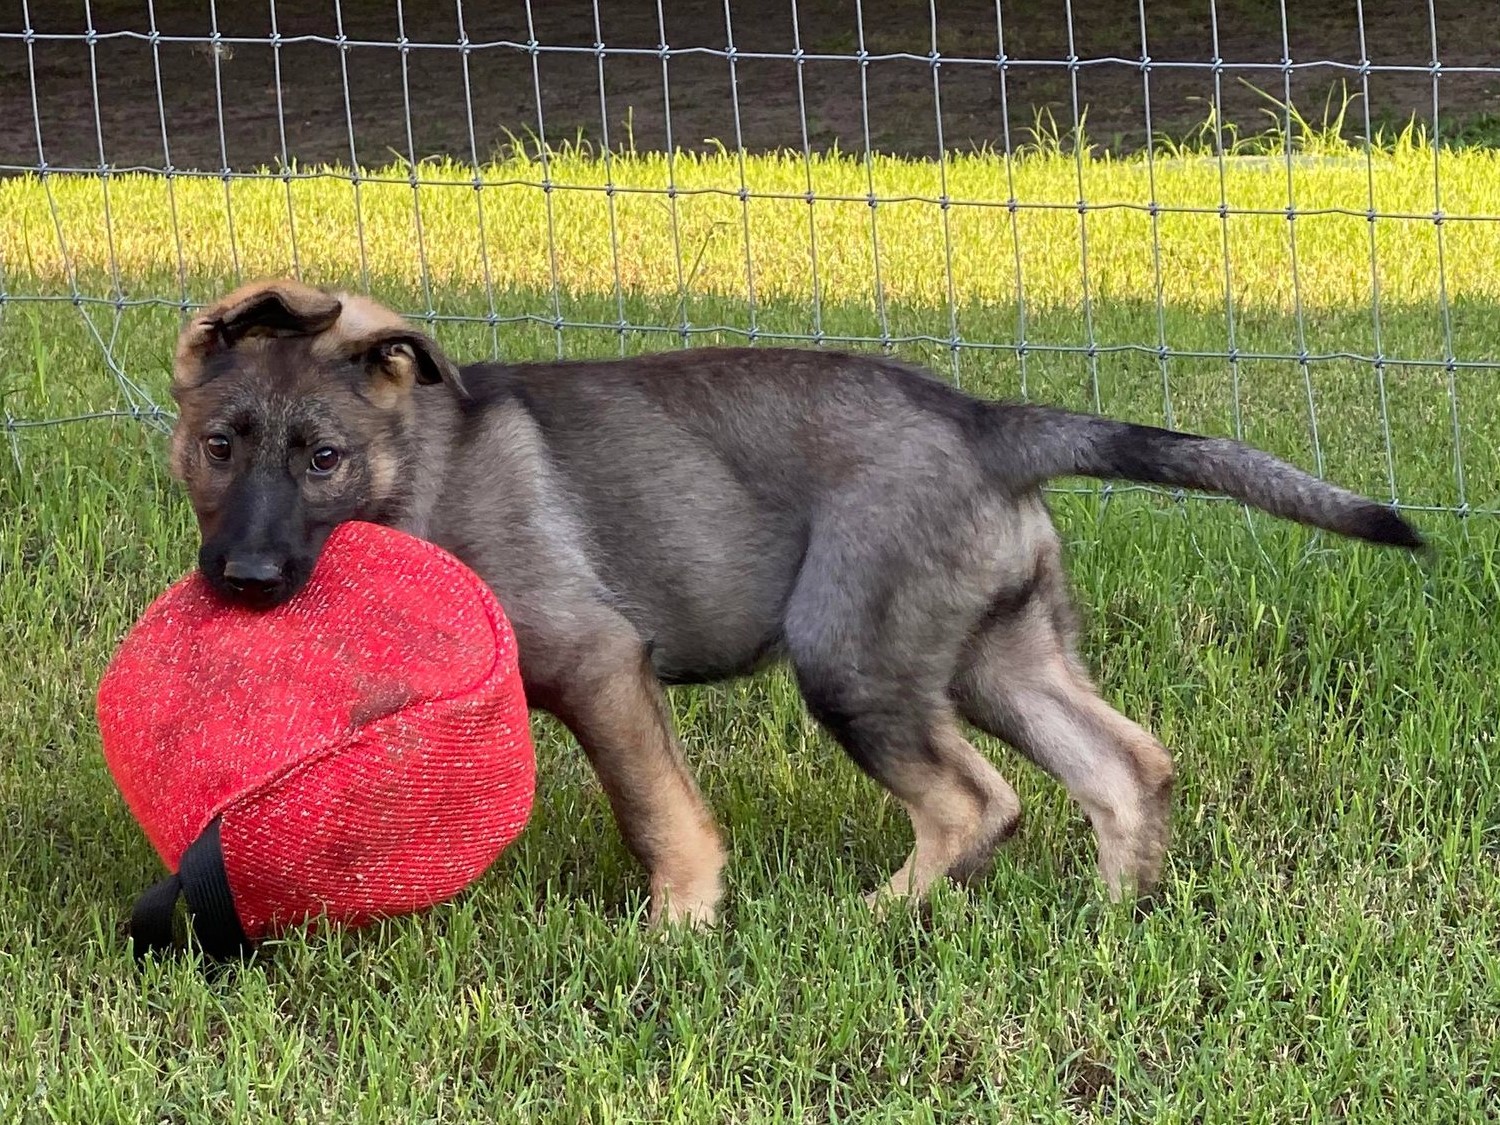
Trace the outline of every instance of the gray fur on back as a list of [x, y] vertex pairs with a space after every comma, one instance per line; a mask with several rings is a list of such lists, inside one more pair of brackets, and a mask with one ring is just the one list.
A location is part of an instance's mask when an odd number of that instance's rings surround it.
[[[441, 495], [412, 527], [462, 555], [488, 560], [503, 542], [514, 546], [493, 562], [498, 586], [546, 588], [554, 605], [559, 581], [582, 598], [601, 600], [629, 619], [647, 642], [660, 675], [669, 680], [711, 678], [742, 672], [779, 651], [782, 614], [816, 523], [856, 513], [873, 539], [904, 541], [913, 554], [990, 488], [973, 451], [967, 411], [932, 412], [921, 400], [931, 386], [946, 398], [946, 388], [921, 376], [913, 394], [907, 369], [880, 361], [816, 353], [700, 350], [645, 358], [630, 364], [586, 363], [470, 367], [463, 372], [470, 398], [459, 401], [439, 388], [418, 392], [422, 423], [440, 449], [453, 440], [464, 454], [451, 462]], [[553, 557], [560, 543], [567, 546], [568, 560]], [[535, 556], [513, 548], [535, 545]]]
[[[637, 628], [664, 680], [712, 679], [744, 672], [781, 650], [784, 611], [815, 530], [836, 522], [842, 536], [863, 537], [876, 557], [887, 551], [890, 578], [953, 549], [957, 528], [1004, 525], [997, 506], [1032, 497], [1043, 480], [1068, 473], [1114, 476], [1196, 488], [1213, 487], [1283, 515], [1354, 535], [1366, 532], [1371, 513], [1404, 527], [1388, 510], [1326, 484], [1250, 447], [1041, 408], [981, 402], [909, 366], [883, 358], [785, 349], [698, 349], [621, 361], [469, 366], [461, 372], [468, 398], [457, 398], [441, 386], [416, 391], [427, 458], [453, 445], [461, 454], [450, 459], [441, 491], [406, 523], [481, 567], [525, 620], [528, 588], [547, 592], [548, 612], [567, 612], [562, 595], [615, 609]], [[990, 543], [996, 556], [1035, 548], [1019, 541]]]

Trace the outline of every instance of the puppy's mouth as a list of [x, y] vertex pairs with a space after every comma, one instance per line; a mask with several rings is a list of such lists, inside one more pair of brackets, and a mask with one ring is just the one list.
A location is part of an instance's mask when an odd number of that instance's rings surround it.
[[259, 611], [266, 611], [287, 603], [295, 596], [296, 591], [282, 592], [269, 592], [254, 590], [238, 590], [221, 582], [217, 587], [221, 597], [239, 607]]
[[292, 600], [306, 587], [312, 568], [289, 567], [275, 580], [234, 578], [225, 574], [221, 568], [200, 567], [200, 572], [216, 595], [225, 602], [238, 607], [258, 611], [274, 609]]

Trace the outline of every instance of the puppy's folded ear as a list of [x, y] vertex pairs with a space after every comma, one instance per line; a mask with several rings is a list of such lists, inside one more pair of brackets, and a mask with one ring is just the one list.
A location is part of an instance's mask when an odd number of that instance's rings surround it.
[[212, 359], [249, 337], [310, 337], [312, 362], [352, 361], [368, 372], [370, 398], [383, 408], [396, 405], [415, 385], [446, 383], [460, 396], [467, 397], [458, 369], [432, 338], [412, 327], [401, 315], [366, 296], [348, 293], [331, 294], [290, 279], [256, 281], [233, 292], [193, 319], [179, 336], [171, 390], [174, 397], [201, 385], [216, 369]]
[[174, 395], [202, 384], [205, 374], [205, 363], [212, 355], [229, 348], [245, 337], [313, 335], [323, 332], [337, 322], [343, 306], [339, 298], [317, 289], [289, 279], [255, 281], [239, 288], [193, 318], [180, 334], [175, 356], [172, 389]]
[[365, 363], [371, 377], [370, 396], [380, 406], [389, 407], [394, 405], [415, 386], [445, 383], [460, 397], [468, 397], [459, 369], [431, 337], [414, 329], [404, 328], [373, 336], [362, 342], [361, 348]]

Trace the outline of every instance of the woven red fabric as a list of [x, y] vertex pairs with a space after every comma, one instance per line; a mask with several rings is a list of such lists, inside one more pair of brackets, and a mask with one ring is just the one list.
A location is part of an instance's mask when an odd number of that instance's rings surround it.
[[331, 535], [309, 585], [290, 602], [265, 612], [242, 609], [220, 600], [196, 572], [176, 584], [154, 603], [126, 637], [100, 684], [98, 714], [106, 760], [130, 808], [170, 870], [213, 818], [220, 815], [224, 864], [239, 919], [251, 940], [318, 914], [356, 925], [377, 916], [415, 910], [451, 897], [480, 875], [525, 826], [532, 804], [536, 771], [513, 634], [497, 601], [476, 574], [435, 546], [388, 528], [349, 522]]

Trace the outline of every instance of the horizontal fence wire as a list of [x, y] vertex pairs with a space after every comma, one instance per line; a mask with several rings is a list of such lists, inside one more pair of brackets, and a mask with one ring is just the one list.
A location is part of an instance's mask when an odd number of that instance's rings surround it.
[[[166, 431], [175, 416], [118, 348], [122, 322], [137, 309], [171, 310], [184, 318], [210, 298], [196, 290], [176, 192], [184, 184], [219, 181], [234, 276], [244, 280], [234, 189], [240, 183], [278, 184], [292, 271], [301, 277], [303, 256], [295, 184], [334, 180], [349, 184], [357, 259], [343, 264], [370, 290], [372, 238], [361, 193], [382, 185], [408, 189], [421, 298], [402, 312], [429, 327], [472, 325], [488, 328], [493, 356], [504, 352], [502, 331], [525, 327], [549, 332], [559, 357], [574, 333], [613, 334], [623, 356], [629, 338], [682, 347], [703, 339], [887, 350], [916, 345], [947, 356], [950, 377], [962, 381], [962, 356], [1000, 355], [1014, 365], [1020, 397], [1029, 397], [1033, 364], [1043, 356], [1073, 357], [1086, 367], [1093, 408], [1102, 408], [1100, 365], [1113, 357], [1140, 356], [1154, 362], [1163, 423], [1175, 424], [1173, 365], [1185, 360], [1222, 364], [1228, 377], [1235, 436], [1243, 436], [1242, 402], [1251, 363], [1281, 363], [1297, 371], [1315, 470], [1324, 471], [1324, 443], [1344, 422], [1318, 402], [1314, 373], [1333, 361], [1367, 367], [1376, 389], [1389, 500], [1397, 507], [1468, 515], [1500, 512], [1487, 496], [1471, 503], [1465, 469], [1462, 397], [1494, 391], [1488, 381], [1468, 392], [1464, 384], [1500, 368], [1496, 358], [1457, 353], [1445, 253], [1445, 227], [1500, 223], [1496, 213], [1445, 210], [1441, 165], [1440, 84], [1458, 74], [1500, 77], [1500, 68], [1441, 62], [1433, 0], [1425, 0], [1431, 60], [1423, 64], [1378, 62], [1368, 56], [1364, 0], [1357, 0], [1358, 58], [1292, 59], [1293, 6], [1278, 0], [1279, 60], [1224, 57], [1219, 4], [1207, 0], [1213, 50], [1195, 61], [1152, 57], [1145, 0], [1137, 1], [1138, 54], [1080, 55], [1075, 41], [1076, 3], [1062, 0], [1056, 18], [1066, 22], [1068, 51], [1062, 58], [1009, 53], [1006, 4], [994, 4], [992, 53], [940, 51], [938, 6], [928, 5], [930, 34], [907, 50], [871, 50], [868, 32], [881, 13], [867, 0], [852, 3], [852, 50], [815, 49], [804, 44], [799, 0], [788, 0], [791, 33], [784, 50], [746, 49], [735, 38], [760, 7], [723, 1], [723, 46], [671, 46], [665, 0], [656, 0], [656, 46], [606, 43], [602, 0], [591, 3], [592, 43], [545, 42], [537, 39], [538, 0], [525, 0], [526, 38], [469, 38], [475, 4], [454, 0], [455, 38], [434, 39], [399, 0], [389, 0], [398, 33], [393, 39], [344, 34], [351, 0], [332, 0], [336, 34], [280, 33], [276, 0], [269, 0], [265, 35], [222, 34], [219, 21], [229, 6], [208, 0], [209, 34], [164, 33], [149, 2], [144, 27], [102, 29], [86, 0], [80, 31], [38, 28], [32, 0], [22, 0], [20, 27], [0, 28], [0, 47], [24, 55], [25, 96], [7, 99], [7, 111], [30, 118], [34, 153], [0, 152], [0, 176], [29, 179], [46, 195], [61, 278], [49, 286], [20, 285], [18, 264], [0, 260], [0, 330], [20, 307], [74, 307], [114, 382], [118, 400], [104, 407], [37, 417], [16, 416], [1, 397], [0, 423], [19, 462], [22, 435], [46, 427], [126, 420]], [[1026, 198], [1017, 188], [1016, 167], [1026, 156], [1011, 127], [1017, 77], [1043, 71], [1067, 76], [1062, 138], [1082, 138], [1088, 109], [1079, 82], [1102, 67], [1138, 74], [1148, 192], [1145, 201], [1090, 198], [1082, 144], [1071, 144], [1076, 200]], [[1353, 84], [1363, 110], [1358, 146], [1367, 184], [1362, 206], [1302, 203], [1298, 197], [1298, 129], [1292, 106], [1292, 79], [1313, 70], [1340, 74]], [[1369, 348], [1328, 349], [1310, 340], [1297, 228], [1320, 216], [1366, 221], [1368, 233], [1349, 248], [1349, 273], [1369, 276]], [[937, 142], [935, 194], [878, 190], [878, 121], [872, 120], [869, 73], [887, 62], [928, 67]], [[1370, 83], [1392, 77], [1431, 83], [1429, 136], [1433, 152], [1430, 208], [1381, 209], [1377, 200]], [[1435, 314], [1442, 350], [1418, 356], [1386, 353], [1377, 223], [1430, 224], [1436, 248]], [[1222, 270], [1223, 347], [1174, 344], [1166, 306], [1161, 223], [1175, 215], [1218, 222]], [[1440, 373], [1450, 434], [1454, 503], [1432, 504], [1400, 495], [1401, 454], [1391, 424], [1388, 377], [1402, 371]], [[1246, 345], [1236, 299], [1230, 223], [1255, 217], [1286, 220], [1292, 308], [1284, 348]], [[282, 97], [284, 51], [310, 44], [337, 51], [349, 170], [298, 167]], [[713, 185], [679, 183], [680, 153], [673, 120], [673, 64], [705, 58], [723, 63], [732, 108], [731, 181]], [[932, 317], [945, 331], [900, 328], [882, 276], [883, 217], [896, 205], [931, 208], [943, 245], [945, 306]], [[989, 73], [997, 95], [994, 159], [1003, 172], [1004, 193], [988, 198], [950, 195], [950, 154], [944, 142], [942, 74], [963, 67]], [[1016, 298], [1009, 338], [973, 338], [962, 333], [950, 223], [965, 212], [992, 214], [1015, 248], [994, 262], [1014, 283]], [[742, 128], [741, 67], [762, 62], [789, 64], [796, 77], [797, 119], [780, 144], [806, 168], [802, 192], [752, 186]], [[810, 332], [768, 326], [751, 246], [753, 207], [765, 203], [805, 203]], [[602, 183], [575, 184], [554, 175], [542, 67], [549, 58], [591, 58], [597, 82]], [[700, 196], [737, 201], [745, 301], [735, 319], [694, 319], [692, 251], [685, 245], [681, 207]], [[1075, 215], [1078, 342], [1035, 339], [1037, 313], [1027, 294], [1020, 221], [1031, 215]], [[634, 59], [659, 64], [666, 186], [621, 183], [608, 100], [611, 61]], [[1150, 309], [1149, 331], [1136, 340], [1102, 340], [1098, 325], [1110, 299], [1097, 286], [1093, 224], [1113, 213], [1141, 215], [1151, 226], [1151, 267], [1136, 301]], [[533, 174], [497, 176], [482, 158], [470, 68], [499, 54], [528, 61], [533, 111], [513, 126], [534, 140]], [[567, 316], [556, 231], [556, 201], [576, 193], [606, 200], [613, 320]], [[500, 192], [535, 192], [544, 202], [550, 291], [540, 307], [513, 307], [490, 257], [487, 208]], [[671, 257], [678, 317], [646, 323], [629, 315], [617, 206], [638, 196], [655, 197], [669, 214], [670, 239], [655, 249]], [[809, 121], [808, 77], [824, 66], [855, 67], [860, 75], [860, 127], [842, 151], [863, 168], [864, 192], [818, 191]], [[110, 185], [141, 174], [159, 178], [174, 240], [167, 253], [175, 284], [142, 294], [118, 263]], [[432, 178], [417, 148], [409, 60], [425, 52], [454, 56], [461, 76], [466, 145], [448, 155], [470, 171], [464, 178]], [[839, 251], [815, 223], [815, 209], [839, 204], [868, 208], [869, 312], [878, 332], [842, 333], [828, 328], [823, 264]], [[270, 50], [276, 79], [263, 95], [274, 108], [280, 153], [276, 168], [234, 166], [220, 62], [240, 47]], [[360, 111], [348, 64], [352, 50], [388, 51], [397, 58], [405, 139], [404, 174], [362, 171], [358, 143]], [[462, 314], [442, 308], [427, 244], [423, 205], [454, 191], [471, 194], [485, 311]], [[113, 162], [106, 147], [100, 77], [104, 48], [123, 42], [150, 49], [154, 88], [137, 92], [138, 111], [159, 135], [160, 163]], [[164, 90], [162, 50], [190, 47], [211, 57], [219, 167], [177, 166]], [[86, 50], [96, 161], [49, 160], [48, 85], [36, 56], [57, 43]], [[1160, 142], [1152, 124], [1153, 82], [1183, 72], [1205, 75], [1211, 86], [1208, 150], [1186, 157]], [[1239, 156], [1222, 114], [1225, 84], [1248, 75], [1280, 86], [1277, 152]], [[96, 181], [109, 262], [107, 281], [77, 268], [53, 187], [65, 176]], [[1186, 159], [1206, 164], [1217, 176], [1217, 202], [1190, 203], [1158, 199], [1158, 173]], [[1226, 186], [1231, 169], [1250, 162], [1281, 178], [1286, 191], [1275, 207], [1235, 205]]]

